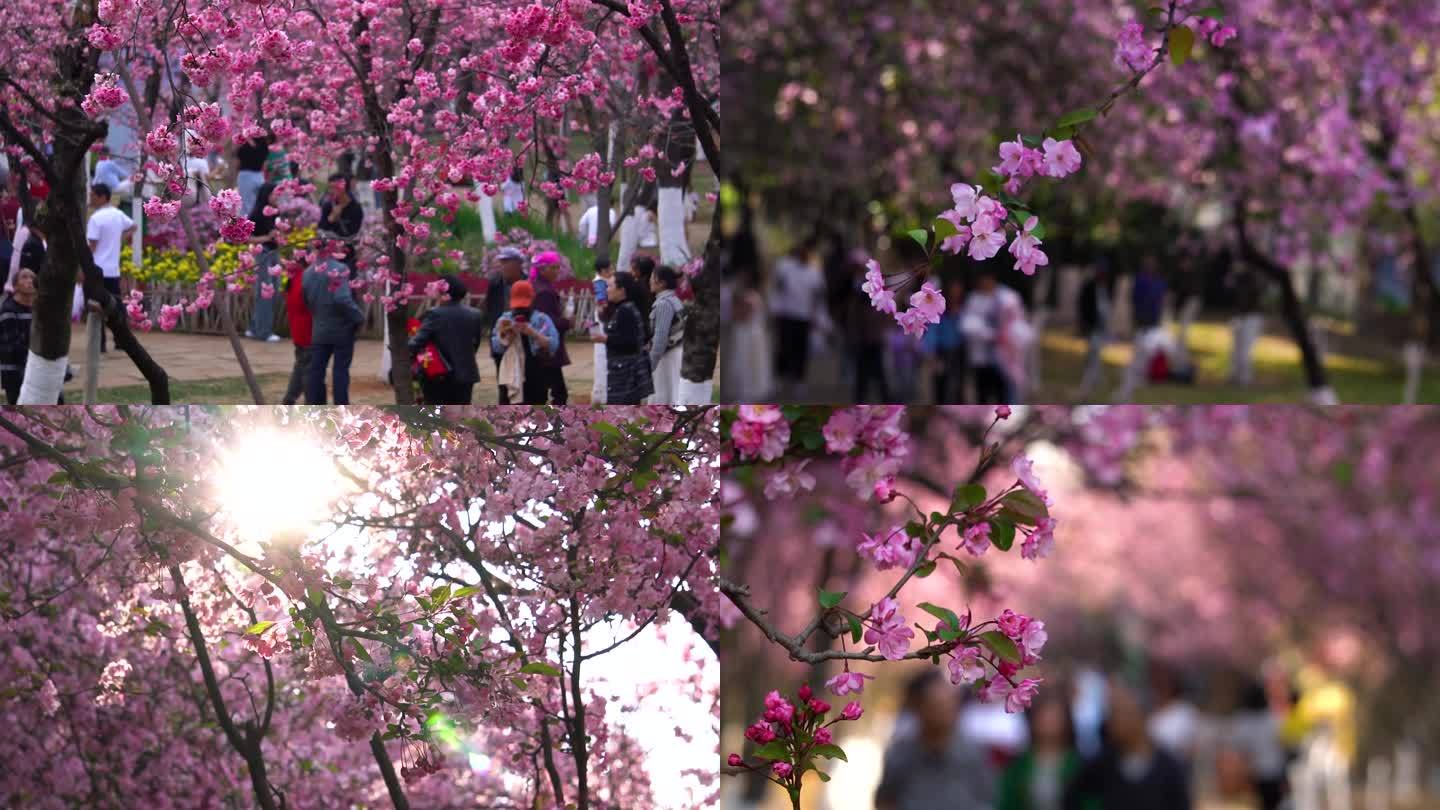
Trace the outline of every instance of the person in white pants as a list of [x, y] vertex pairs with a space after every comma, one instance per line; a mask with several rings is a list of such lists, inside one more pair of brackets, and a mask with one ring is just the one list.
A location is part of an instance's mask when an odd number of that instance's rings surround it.
[[685, 309], [677, 294], [680, 278], [679, 272], [670, 266], [659, 266], [651, 277], [651, 290], [656, 296], [651, 306], [651, 344], [649, 352], [654, 391], [646, 404], [675, 404], [679, 402], [680, 377], [685, 321]]
[[1261, 312], [1260, 301], [1262, 292], [1259, 277], [1253, 270], [1241, 269], [1232, 273], [1226, 282], [1235, 306], [1235, 313], [1230, 322], [1232, 338], [1231, 368], [1229, 377], [1231, 383], [1248, 386], [1253, 380], [1253, 348], [1263, 328], [1263, 316]]

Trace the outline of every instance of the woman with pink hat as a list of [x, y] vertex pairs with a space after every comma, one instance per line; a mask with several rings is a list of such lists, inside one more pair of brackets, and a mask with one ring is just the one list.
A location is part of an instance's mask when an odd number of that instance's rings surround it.
[[[570, 320], [563, 315], [563, 303], [556, 284], [562, 265], [561, 257], [556, 251], [542, 251], [532, 258], [532, 282], [534, 290], [533, 311], [547, 315], [560, 337], [558, 349], [545, 357], [537, 365], [535, 378], [527, 384], [527, 388], [532, 385], [539, 398], [537, 402], [526, 404], [553, 404], [559, 406], [567, 404], [568, 394], [563, 368], [571, 363], [562, 337], [571, 330]], [[531, 377], [527, 369], [527, 381]]]

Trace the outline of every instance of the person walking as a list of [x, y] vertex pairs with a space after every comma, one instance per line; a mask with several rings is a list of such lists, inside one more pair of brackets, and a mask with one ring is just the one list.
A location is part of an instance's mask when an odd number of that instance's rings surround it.
[[873, 798], [876, 810], [989, 810], [993, 805], [995, 787], [991, 769], [985, 760], [983, 751], [959, 732], [960, 698], [957, 691], [933, 668], [927, 668], [911, 678], [904, 688], [903, 708], [916, 725], [908, 734], [897, 733], [885, 750], [881, 778]]
[[305, 271], [302, 284], [305, 307], [312, 316], [312, 345], [306, 385], [306, 404], [327, 405], [325, 377], [328, 367], [333, 357], [333, 405], [349, 405], [349, 372], [355, 346], [357, 330], [364, 321], [364, 314], [352, 295], [348, 267], [336, 259], [326, 257]]
[[256, 196], [259, 189], [265, 182], [264, 172], [269, 153], [272, 137], [268, 134], [257, 139], [243, 140], [237, 145], [236, 154], [238, 169], [236, 184], [241, 197], [242, 210], [249, 211], [253, 209]]
[[650, 341], [649, 357], [654, 390], [649, 404], [676, 404], [679, 400], [680, 374], [686, 315], [686, 308], [677, 293], [681, 274], [673, 268], [661, 265], [652, 276], [651, 289], [655, 295], [650, 315]]
[[1143, 261], [1140, 271], [1136, 277], [1132, 291], [1133, 329], [1133, 354], [1120, 389], [1115, 394], [1115, 401], [1129, 401], [1135, 392], [1151, 373], [1151, 365], [1157, 354], [1165, 351], [1166, 336], [1162, 324], [1167, 286], [1165, 279], [1159, 272], [1156, 259], [1148, 255]]
[[815, 248], [813, 240], [804, 240], [776, 262], [769, 303], [769, 308], [776, 321], [775, 367], [781, 401], [792, 401], [804, 381], [807, 373], [813, 322], [823, 304], [826, 281], [821, 271], [810, 262]]
[[532, 283], [521, 280], [510, 286], [509, 309], [500, 316], [491, 337], [492, 351], [503, 356], [499, 371], [501, 382], [501, 404], [509, 404], [517, 390], [521, 395], [523, 405], [545, 404], [547, 389], [545, 376], [546, 360], [560, 350], [562, 342], [554, 323], [547, 314], [534, 308], [536, 297]]
[[[1074, 729], [1069, 706], [1060, 694], [1038, 697], [1025, 713], [1029, 731], [1029, 747], [1004, 770], [999, 785], [995, 810], [1063, 810], [1066, 791], [1080, 770], [1081, 759], [1075, 748]], [[1091, 798], [1080, 801], [1084, 810], [1099, 810], [1099, 805]]]
[[[325, 200], [321, 204], [319, 221], [317, 229], [321, 237], [331, 242], [326, 248], [330, 252], [343, 252], [343, 262], [349, 269], [352, 279], [357, 273], [356, 246], [363, 223], [364, 209], [350, 192], [350, 178], [340, 173], [333, 173], [329, 178]], [[343, 251], [337, 251], [337, 247], [343, 248]]]
[[1098, 757], [1082, 767], [1066, 791], [1064, 810], [1078, 810], [1096, 803], [1107, 810], [1149, 810], [1162, 807], [1177, 810], [1190, 810], [1190, 800], [1184, 768], [1174, 756], [1154, 744], [1148, 731], [1146, 711], [1135, 694], [1127, 688], [1112, 685], [1107, 694], [1106, 745]]
[[1110, 280], [1108, 268], [1102, 263], [1087, 277], [1079, 292], [1077, 306], [1077, 320], [1081, 333], [1087, 340], [1087, 350], [1080, 388], [1080, 396], [1082, 400], [1099, 387], [1103, 387], [1105, 372], [1102, 353], [1109, 337], [1112, 306]]
[[[602, 257], [595, 260], [595, 278], [591, 282], [595, 300], [595, 323], [592, 329], [592, 335], [604, 335], [604, 323], [606, 319], [606, 308], [609, 302], [609, 290], [616, 285], [614, 269], [608, 257]], [[592, 364], [593, 368], [591, 400], [591, 404], [606, 404], [608, 393], [607, 370], [607, 355], [608, 349], [604, 341], [597, 341], [593, 344]]]
[[521, 203], [524, 199], [523, 168], [516, 167], [501, 187], [502, 197], [502, 211], [507, 214], [519, 213]]
[[268, 182], [261, 185], [256, 193], [255, 204], [247, 216], [256, 224], [249, 243], [260, 245], [261, 249], [255, 261], [256, 279], [254, 286], [252, 318], [245, 336], [268, 342], [277, 342], [281, 339], [273, 330], [276, 307], [279, 299], [276, 294], [279, 286], [271, 271], [279, 262], [279, 244], [275, 215], [266, 215], [266, 208], [271, 206], [271, 198], [276, 184]]
[[420, 327], [408, 344], [411, 355], [417, 357], [432, 344], [449, 371], [433, 377], [423, 373], [418, 376], [426, 404], [444, 404], [467, 405], [472, 403], [474, 385], [480, 380], [476, 356], [484, 336], [484, 315], [464, 302], [470, 292], [461, 280], [452, 276], [446, 278], [446, 301], [425, 312]]
[[129, 174], [119, 162], [114, 160], [108, 147], [103, 144], [98, 147], [97, 154], [99, 160], [95, 163], [91, 185], [103, 184], [107, 186], [115, 196], [128, 197], [133, 187]]
[[936, 404], [959, 404], [965, 402], [968, 366], [964, 333], [962, 329], [962, 317], [965, 293], [963, 281], [954, 278], [946, 286], [946, 309], [939, 322], [926, 331], [922, 341], [925, 352], [933, 366], [933, 399]]
[[973, 375], [977, 404], [1014, 404], [1015, 386], [1006, 364], [1006, 343], [1016, 320], [1023, 320], [1023, 304], [1015, 291], [998, 283], [993, 269], [981, 267], [975, 289], [966, 297], [963, 309], [962, 326], [968, 351], [969, 363]]
[[303, 281], [305, 272], [303, 263], [296, 261], [291, 263], [285, 278], [286, 314], [294, 350], [294, 361], [282, 404], [295, 405], [304, 393], [308, 369], [312, 353], [313, 319], [305, 303]]
[[604, 333], [592, 336], [597, 348], [605, 348], [607, 390], [605, 398], [606, 404], [639, 404], [655, 390], [650, 356], [644, 350], [647, 337], [646, 323], [634, 299], [642, 292], [639, 279], [631, 273], [615, 275], [615, 282], [609, 289]]
[[[508, 247], [498, 250], [498, 269], [488, 277], [484, 305], [484, 329], [486, 334], [493, 336], [497, 322], [509, 307], [509, 292], [512, 285], [523, 278], [524, 255], [518, 249]], [[503, 403], [508, 402], [509, 396], [504, 378], [499, 374], [504, 352], [492, 349], [492, 356], [495, 365], [499, 390], [499, 401]]]
[[[94, 209], [87, 223], [86, 236], [94, 262], [101, 269], [105, 289], [118, 300], [121, 296], [120, 264], [121, 246], [134, 230], [135, 222], [111, 203], [111, 188], [101, 182], [91, 187], [91, 204]], [[101, 330], [101, 352], [107, 351], [105, 330]]]
[[1263, 328], [1263, 315], [1261, 309], [1261, 301], [1263, 290], [1260, 276], [1250, 268], [1242, 267], [1230, 274], [1228, 283], [1234, 314], [1230, 322], [1232, 341], [1230, 380], [1232, 384], [1248, 387], [1253, 381], [1254, 371], [1252, 359], [1254, 346]]
[[526, 404], [551, 404], [562, 406], [568, 403], [568, 392], [563, 368], [571, 364], [564, 342], [564, 336], [570, 331], [571, 321], [563, 315], [563, 304], [556, 283], [560, 269], [560, 255], [553, 251], [544, 251], [533, 258], [534, 280], [534, 309], [548, 316], [559, 336], [559, 346], [551, 353], [543, 356], [536, 375], [532, 377], [527, 370], [527, 383], [536, 386], [534, 390], [540, 392], [540, 402]]
[[0, 385], [3, 389], [7, 404], [15, 405], [18, 401], [29, 351], [32, 320], [32, 310], [36, 296], [36, 273], [28, 268], [20, 269], [14, 282], [14, 291], [0, 300]]

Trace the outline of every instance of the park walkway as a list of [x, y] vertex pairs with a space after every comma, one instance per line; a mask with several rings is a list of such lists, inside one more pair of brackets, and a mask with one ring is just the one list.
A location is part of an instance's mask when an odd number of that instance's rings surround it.
[[[140, 342], [169, 375], [174, 402], [198, 401], [210, 404], [230, 404], [251, 402], [237, 362], [227, 339], [221, 336], [155, 332], [139, 334]], [[293, 362], [293, 346], [288, 340], [272, 343], [246, 339], [242, 341], [250, 363], [260, 380], [267, 404], [279, 403]], [[379, 404], [393, 402], [393, 391], [378, 377], [383, 347], [379, 340], [363, 340], [358, 343], [352, 368], [352, 403]], [[131, 361], [113, 349], [101, 358], [99, 381], [100, 401], [144, 401], [145, 380]], [[593, 374], [593, 355], [591, 343], [571, 341], [566, 345], [573, 363], [565, 371], [573, 403], [589, 403]], [[81, 402], [84, 376], [84, 328], [78, 325], [73, 329], [71, 362], [75, 377], [65, 388], [67, 402]], [[476, 404], [496, 401], [494, 366], [486, 356], [481, 358], [482, 381], [476, 388]], [[200, 397], [188, 396], [187, 391], [204, 394]]]

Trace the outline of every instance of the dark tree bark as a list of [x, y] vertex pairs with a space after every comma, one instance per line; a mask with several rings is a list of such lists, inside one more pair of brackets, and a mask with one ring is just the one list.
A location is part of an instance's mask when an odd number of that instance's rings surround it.
[[1307, 384], [1312, 392], [1329, 387], [1328, 376], [1312, 333], [1305, 308], [1295, 288], [1291, 271], [1261, 251], [1249, 238], [1244, 200], [1234, 206], [1234, 224], [1239, 248], [1243, 259], [1250, 263], [1279, 287], [1281, 295], [1281, 315], [1302, 354], [1302, 364]]

